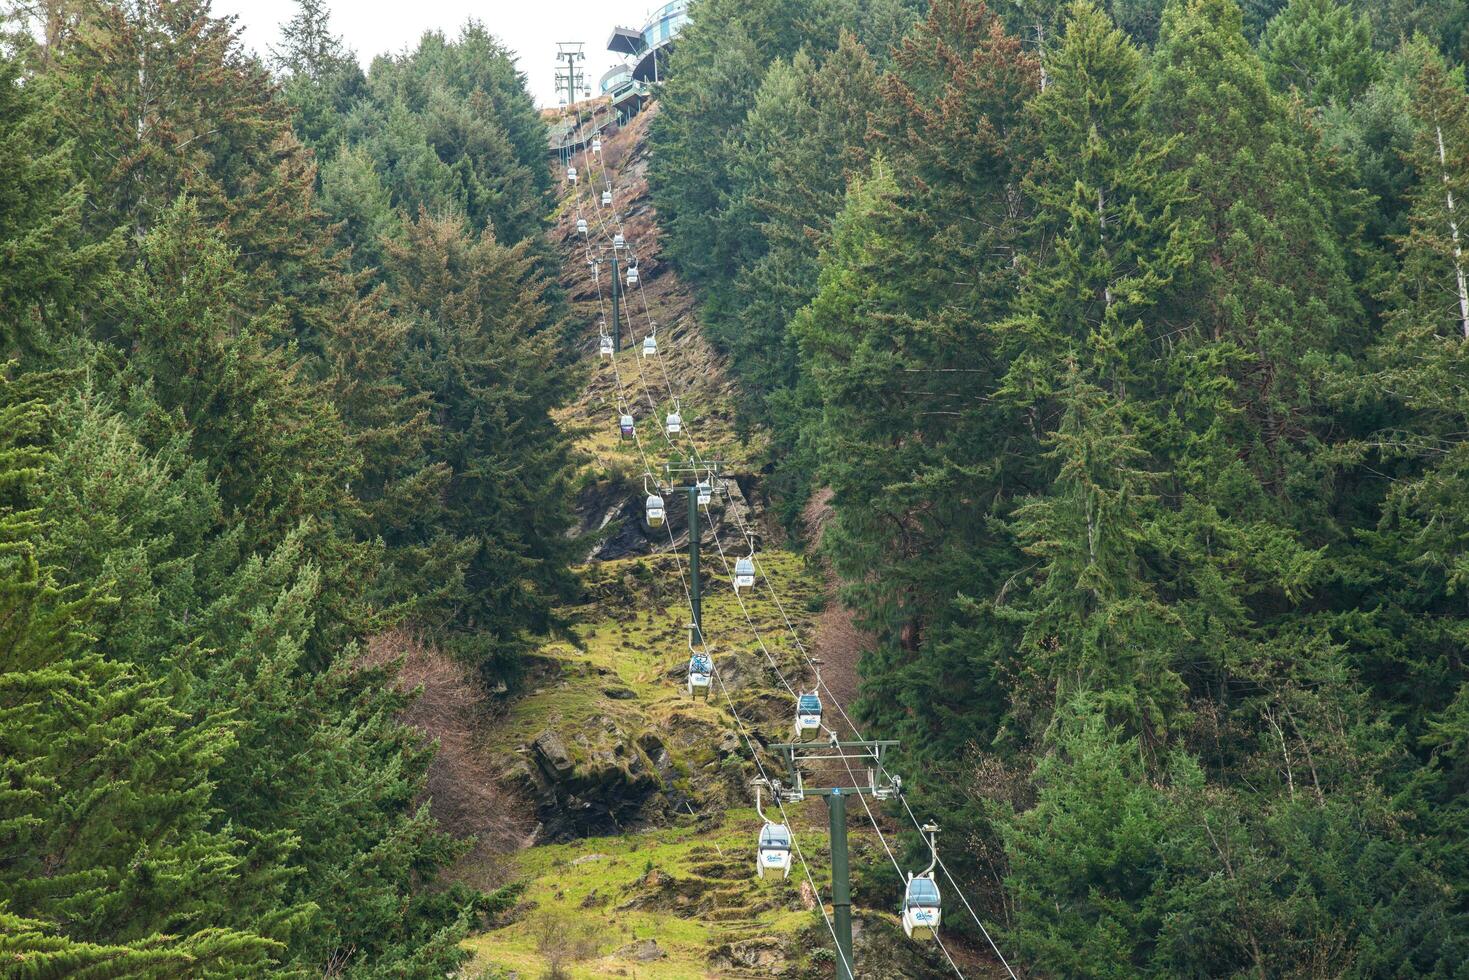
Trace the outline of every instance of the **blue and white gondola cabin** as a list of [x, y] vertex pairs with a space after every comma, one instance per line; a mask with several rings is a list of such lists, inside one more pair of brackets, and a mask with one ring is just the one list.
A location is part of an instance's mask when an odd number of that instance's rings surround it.
[[757, 875], [762, 878], [768, 873], [781, 872], [782, 877], [788, 877], [790, 872], [792, 847], [791, 835], [788, 827], [783, 824], [766, 822], [760, 831], [757, 844]]
[[753, 557], [743, 557], [736, 560], [734, 579], [734, 587], [737, 592], [749, 588], [753, 588], [755, 583], [755, 569]]
[[796, 706], [795, 734], [798, 741], [809, 741], [815, 738], [821, 729], [822, 715], [822, 705], [819, 696], [814, 692], [799, 694]]
[[712, 678], [712, 666], [708, 657], [702, 654], [695, 653], [690, 659], [688, 667], [688, 676], [687, 685], [689, 693], [694, 698], [707, 700]]
[[902, 922], [905, 933], [910, 938], [922, 940], [932, 940], [939, 929], [941, 918], [941, 898], [938, 887], [930, 874], [914, 875], [910, 873], [902, 906]]

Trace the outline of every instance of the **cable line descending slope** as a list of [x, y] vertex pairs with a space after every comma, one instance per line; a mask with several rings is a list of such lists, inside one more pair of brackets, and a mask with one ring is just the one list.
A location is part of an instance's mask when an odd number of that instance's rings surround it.
[[[826, 694], [829, 701], [834, 704], [858, 739], [863, 739], [860, 731], [840, 703], [822, 682], [819, 667], [808, 654], [788, 616], [773, 583], [771, 576], [760, 571], [756, 550], [756, 540], [751, 530], [736, 514], [735, 518], [739, 525], [739, 529], [749, 545], [749, 557], [741, 561], [748, 564], [755, 574], [750, 577], [747, 570], [739, 570], [735, 573], [731, 573], [723, 548], [716, 533], [714, 540], [718, 550], [721, 563], [735, 585], [735, 595], [754, 639], [782, 684], [796, 700], [797, 734], [800, 735], [803, 698], [814, 698], [814, 694], [808, 695], [797, 695], [795, 690], [780, 671], [779, 667], [770, 655], [765, 643], [740, 594], [741, 584], [753, 585], [755, 576], [764, 581], [766, 588], [779, 609], [787, 629], [801, 654], [814, 674], [817, 684]], [[1003, 965], [1007, 973], [1014, 977], [1013, 971], [984, 925], [946, 867], [942, 866], [935, 847], [933, 854], [933, 862], [925, 874], [917, 876], [920, 882], [925, 878], [931, 883], [933, 866], [939, 864], [953, 891], [963, 899], [965, 907]], [[679, 415], [669, 414], [670, 424], [666, 427], [665, 439], [669, 441], [670, 448], [675, 448], [670, 436], [677, 433], [685, 435], [691, 452], [690, 459], [697, 469], [712, 473], [708, 460], [695, 438], [693, 424], [684, 425]], [[859, 793], [858, 797], [861, 801], [868, 817], [901, 881], [907, 886], [908, 895], [905, 899], [905, 929], [908, 925], [906, 912], [915, 893], [914, 875], [908, 874], [907, 879], [882, 834], [882, 830], [863, 794]], [[641, 278], [637, 276], [635, 264], [630, 267], [628, 282], [636, 286], [648, 326], [650, 336], [656, 337], [656, 324], [652, 317]], [[663, 359], [665, 355], [654, 346], [652, 355], [657, 359], [669, 400], [677, 414], [682, 401], [679, 394], [675, 391]], [[921, 835], [934, 836], [931, 827], [920, 823], [905, 800], [899, 793], [904, 809]], [[938, 941], [950, 966], [962, 976], [937, 934], [937, 908], [933, 908], [934, 928], [927, 930], [927, 934]], [[618, 230], [614, 246], [620, 241], [628, 246], [620, 217], [614, 214]], [[843, 763], [855, 786], [860, 785], [847, 757], [842, 755]], [[758, 756], [752, 749], [752, 755], [757, 766], [761, 767], [761, 780], [768, 785], [772, 783], [765, 773]], [[877, 763], [888, 780], [894, 782], [894, 777], [877, 759]], [[704, 512], [711, 526], [715, 523], [706, 502]], [[645, 456], [645, 477], [654, 479], [652, 472], [647, 466]], [[714, 484], [721, 492], [727, 492], [727, 486], [721, 482]], [[938, 895], [936, 889], [933, 893], [932, 905], [938, 906]], [[610, 177], [606, 177], [606, 184], [608, 195], [611, 188]], [[838, 736], [833, 732], [829, 732], [832, 741], [836, 742]], [[679, 424], [676, 428], [671, 421], [679, 418]], [[843, 963], [850, 971], [851, 967], [843, 958]], [[779, 802], [781, 797], [777, 794], [774, 798]], [[573, 168], [570, 172], [574, 179], [575, 172]], [[619, 374], [619, 392], [621, 389], [621, 380]], [[581, 217], [578, 202], [578, 219]], [[594, 271], [597, 265], [590, 263]], [[815, 701], [818, 710], [820, 701]], [[578, 118], [578, 129], [582, 124]], [[603, 175], [608, 173], [604, 166]], [[650, 406], [653, 400], [649, 394]], [[781, 810], [784, 817], [784, 806]], [[712, 475], [709, 479], [714, 482]], [[748, 582], [741, 581], [748, 578]], [[646, 391], [646, 378], [644, 383]]]
[[[525, 901], [510, 922], [471, 941], [482, 963], [520, 970], [556, 962], [578, 930], [556, 925], [561, 908], [596, 934], [573, 954], [573, 976], [615, 974], [632, 958], [637, 976], [830, 976], [975, 976], [1004, 975], [971, 952], [905, 940], [899, 905], [908, 880], [872, 807], [862, 800], [868, 829], [851, 835], [852, 865], [870, 874], [855, 954], [849, 959], [838, 940], [841, 901], [823, 900], [831, 856], [822, 821], [789, 806], [792, 780], [769, 747], [794, 728], [793, 714], [803, 695], [847, 714], [824, 684], [800, 634], [821, 602], [822, 583], [792, 554], [762, 547], [740, 462], [759, 457], [760, 444], [735, 436], [730, 383], [693, 322], [691, 300], [657, 259], [657, 233], [642, 183], [647, 113], [620, 131], [591, 115], [605, 107], [575, 105], [571, 142], [595, 131], [560, 165], [565, 288], [590, 331], [584, 347], [590, 367], [587, 389], [562, 422], [581, 435], [587, 458], [581, 511], [591, 564], [582, 571], [593, 606], [580, 610], [575, 644], [549, 644], [530, 694], [512, 706], [494, 738], [519, 747], [505, 774], [537, 802], [538, 842], [516, 862], [528, 882]], [[795, 876], [756, 875], [754, 844], [774, 827]], [[770, 794], [770, 820], [752, 809], [751, 773]], [[700, 576], [696, 550], [684, 555], [690, 536], [712, 549], [713, 564]], [[864, 786], [859, 771], [843, 758], [844, 784]], [[818, 749], [837, 734], [822, 726]]]

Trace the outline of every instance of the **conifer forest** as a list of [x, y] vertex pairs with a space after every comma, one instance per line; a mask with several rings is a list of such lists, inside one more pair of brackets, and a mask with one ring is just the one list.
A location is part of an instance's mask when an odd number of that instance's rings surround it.
[[[656, 11], [608, 0], [627, 63], [600, 78], [563, 44], [558, 106], [532, 95], [553, 54], [507, 46], [502, 4], [380, 52], [354, 50], [326, 0], [298, 0], [275, 45], [257, 51], [211, 0], [0, 0], [0, 978], [377, 978], [1469, 978], [1469, 6], [1460, 0], [680, 0]], [[602, 48], [552, 1], [533, 13]]]

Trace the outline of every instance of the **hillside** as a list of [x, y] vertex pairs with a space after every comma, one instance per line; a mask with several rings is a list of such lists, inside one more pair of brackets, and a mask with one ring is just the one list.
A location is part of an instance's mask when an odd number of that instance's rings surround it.
[[[812, 885], [798, 865], [787, 880], [756, 879], [753, 843], [759, 827], [749, 786], [757, 771], [740, 721], [749, 728], [766, 767], [775, 763], [759, 744], [789, 735], [791, 698], [778, 677], [810, 683], [795, 637], [810, 647], [829, 604], [823, 572], [798, 553], [770, 544], [761, 522], [763, 434], [735, 431], [732, 385], [722, 359], [703, 338], [690, 292], [658, 255], [659, 230], [646, 190], [647, 126], [656, 107], [605, 139], [603, 154], [644, 285], [631, 314], [636, 344], [656, 321], [662, 369], [628, 353], [618, 357], [624, 390], [637, 390], [643, 444], [654, 442], [667, 397], [662, 368], [680, 401], [684, 424], [706, 457], [726, 460], [731, 499], [713, 506], [718, 529], [703, 534], [705, 632], [730, 700], [691, 701], [685, 690], [689, 613], [684, 588], [687, 524], [682, 500], [670, 500], [670, 534], [652, 531], [642, 519], [643, 490], [638, 447], [617, 437], [618, 368], [597, 354], [599, 303], [586, 263], [574, 192], [564, 181], [554, 234], [563, 258], [561, 284], [573, 301], [586, 388], [558, 422], [576, 437], [582, 466], [578, 513], [587, 561], [577, 569], [585, 591], [583, 603], [563, 611], [574, 623], [571, 637], [544, 645], [532, 660], [531, 684], [483, 739], [502, 748], [501, 775], [536, 812], [531, 845], [512, 858], [513, 872], [527, 885], [517, 908], [497, 927], [472, 937], [471, 974], [537, 976], [562, 961], [574, 976], [696, 977], [829, 976], [834, 958]], [[903, 939], [894, 914], [896, 882], [872, 827], [853, 820], [851, 837], [860, 915], [858, 945], [863, 977], [939, 976], [941, 963]], [[812, 802], [789, 808], [814, 882], [825, 898], [829, 873], [824, 806]], [[730, 562], [747, 552], [742, 524], [762, 539], [761, 566], [777, 590], [737, 600], [730, 584]]]

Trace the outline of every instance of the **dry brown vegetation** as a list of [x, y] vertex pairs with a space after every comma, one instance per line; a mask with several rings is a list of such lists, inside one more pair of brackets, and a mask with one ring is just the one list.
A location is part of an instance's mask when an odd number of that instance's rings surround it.
[[481, 734], [490, 715], [487, 698], [470, 669], [436, 647], [422, 643], [408, 630], [396, 629], [372, 638], [359, 663], [364, 667], [391, 669], [395, 689], [418, 692], [402, 712], [402, 720], [439, 746], [428, 771], [426, 792], [431, 812], [445, 830], [459, 838], [476, 838], [475, 848], [461, 863], [461, 881], [480, 887], [496, 887], [503, 883], [501, 864], [493, 857], [519, 848], [529, 831], [526, 805], [501, 784]]
[[[817, 620], [813, 651], [823, 660], [822, 681], [842, 705], [851, 706], [857, 698], [859, 682], [859, 664], [863, 653], [873, 648], [872, 635], [857, 626], [853, 613], [837, 597], [837, 582], [834, 574], [827, 568], [825, 576], [828, 601]], [[813, 494], [802, 515], [808, 540], [814, 548], [819, 548], [822, 534], [831, 514], [831, 490], [823, 489]]]
[[557, 910], [541, 913], [535, 921], [534, 932], [538, 952], [546, 959], [546, 969], [542, 976], [546, 980], [563, 980], [570, 977], [568, 966], [572, 963], [591, 958], [599, 952], [602, 931], [599, 924], [584, 916], [577, 916]]

